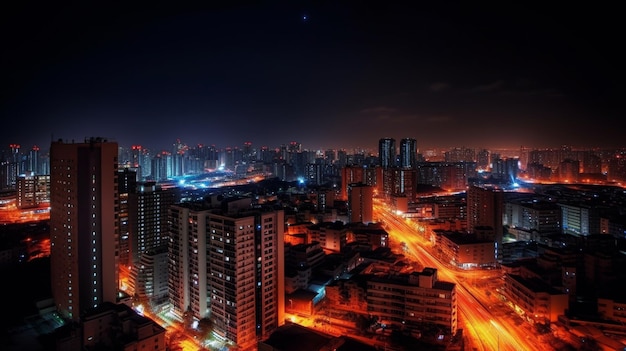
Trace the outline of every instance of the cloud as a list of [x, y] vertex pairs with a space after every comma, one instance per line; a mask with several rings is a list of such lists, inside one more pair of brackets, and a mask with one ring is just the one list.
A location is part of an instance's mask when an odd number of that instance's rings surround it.
[[436, 92], [440, 92], [449, 88], [450, 87], [449, 84], [442, 82], [436, 82], [432, 84], [431, 84], [429, 88], [430, 91]]

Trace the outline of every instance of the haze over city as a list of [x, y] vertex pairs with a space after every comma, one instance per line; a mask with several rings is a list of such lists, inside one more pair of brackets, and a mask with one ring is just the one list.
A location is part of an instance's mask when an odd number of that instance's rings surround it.
[[416, 138], [419, 149], [454, 146], [500, 148], [577, 146], [584, 147], [623, 147], [618, 123], [623, 116], [623, 75], [619, 68], [624, 59], [617, 44], [623, 26], [613, 5], [591, 6], [536, 3], [505, 4], [479, 3], [432, 5], [403, 3], [306, 1], [236, 2], [221, 5], [210, 2], [157, 2], [128, 4], [17, 2], [3, 5], [1, 30], [4, 53], [0, 57], [3, 76], [0, 115], [7, 126], [0, 131], [1, 142], [46, 148], [52, 139], [79, 140], [92, 136], [103, 136], [127, 146], [138, 144], [157, 150], [169, 148], [176, 139], [189, 144], [212, 144], [219, 147], [238, 146], [249, 140], [256, 146], [274, 147], [295, 140], [307, 148], [375, 148], [380, 137]]

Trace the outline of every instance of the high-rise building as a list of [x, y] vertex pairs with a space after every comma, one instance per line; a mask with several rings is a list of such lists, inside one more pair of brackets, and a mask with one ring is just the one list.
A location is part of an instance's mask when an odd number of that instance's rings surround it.
[[580, 161], [571, 159], [566, 159], [561, 161], [558, 168], [559, 178], [561, 181], [566, 182], [574, 183], [578, 182], [580, 173]]
[[29, 174], [21, 175], [17, 177], [17, 208], [31, 208], [40, 206], [49, 203], [50, 197], [50, 175], [37, 175], [30, 172]]
[[144, 299], [154, 307], [159, 306], [168, 301], [169, 282], [168, 269], [168, 253], [166, 247], [148, 251], [142, 254], [139, 263], [135, 265], [131, 273], [134, 294], [141, 299]]
[[162, 151], [156, 154], [154, 158], [151, 161], [151, 170], [149, 179], [159, 181], [163, 181], [169, 179], [173, 177], [172, 164], [173, 166], [173, 158], [171, 153], [167, 151]]
[[417, 153], [417, 144], [416, 139], [410, 138], [403, 138], [400, 143], [400, 167], [408, 169], [416, 167]]
[[143, 163], [144, 165], [143, 158], [144, 158], [143, 147], [140, 145], [131, 145], [131, 153], [130, 158], [129, 167], [136, 172], [137, 179], [143, 179]]
[[381, 138], [379, 141], [379, 153], [378, 157], [379, 161], [378, 166], [379, 169], [377, 175], [377, 193], [387, 199], [394, 195], [394, 174], [393, 170], [397, 167], [397, 161], [396, 159], [397, 155], [395, 139], [391, 138]]
[[177, 201], [177, 188], [163, 188], [154, 181], [138, 183], [135, 192], [129, 193], [129, 214], [131, 245], [131, 257], [133, 264], [137, 264], [140, 260], [142, 254], [148, 251], [158, 250], [168, 245], [168, 235], [167, 218], [169, 207]]
[[490, 160], [490, 154], [489, 150], [485, 149], [480, 149], [477, 153], [477, 168], [483, 171], [489, 170], [491, 161]]
[[476, 162], [435, 162], [429, 161], [427, 162], [420, 162], [417, 167], [417, 184], [425, 184], [443, 188], [443, 189], [456, 191], [465, 190], [468, 183], [468, 178], [473, 177], [477, 174], [475, 170], [476, 166]]
[[561, 209], [561, 229], [563, 233], [578, 236], [586, 236], [600, 233], [600, 224], [601, 220], [600, 211], [597, 206], [576, 202], [559, 201], [558, 205]]
[[391, 168], [396, 166], [396, 146], [395, 139], [391, 138], [381, 138], [379, 141], [379, 164], [382, 168], [386, 169], [387, 168]]
[[[167, 294], [158, 294], [159, 289], [155, 285], [163, 280], [157, 280], [164, 273], [156, 269], [163, 267], [167, 276], [167, 255], [158, 255], [159, 252], [167, 251], [168, 241], [168, 208], [178, 200], [177, 188], [163, 188], [154, 181], [136, 183], [135, 190], [128, 194], [128, 246], [129, 250], [128, 265], [132, 267], [129, 281], [135, 293], [152, 301], [156, 302]], [[153, 275], [144, 274], [149, 269], [154, 270]], [[150, 259], [144, 260], [143, 255], [149, 255]], [[150, 263], [151, 267], [147, 269], [146, 262]], [[164, 260], [164, 262], [157, 262], [157, 260]], [[164, 291], [167, 292], [167, 284]], [[142, 292], [147, 294], [142, 296]]]
[[101, 138], [90, 138], [81, 143], [57, 141], [52, 142], [50, 152], [51, 166], [50, 175], [51, 213], [50, 217], [51, 263], [51, 276], [52, 294], [58, 311], [62, 316], [72, 320], [79, 321], [82, 313], [104, 302], [116, 303], [118, 288], [117, 258], [118, 226], [117, 216], [118, 198], [117, 170], [118, 166], [118, 144]]
[[479, 239], [492, 240], [495, 242], [495, 257], [501, 263], [501, 253], [503, 234], [504, 193], [501, 188], [486, 186], [479, 186], [471, 185], [467, 191], [467, 210], [468, 232], [477, 234]]
[[444, 160], [447, 162], [471, 162], [475, 161], [476, 156], [475, 155], [475, 150], [470, 148], [462, 147], [456, 147], [444, 152]]
[[402, 196], [406, 197], [409, 202], [414, 202], [416, 198], [417, 172], [415, 169], [410, 169], [399, 168], [392, 170], [392, 185], [393, 189], [392, 194], [394, 196]]
[[304, 178], [307, 184], [312, 185], [322, 185], [324, 182], [324, 165], [315, 163], [307, 163], [305, 166], [305, 176]]
[[341, 170], [342, 175], [341, 196], [342, 199], [347, 200], [348, 188], [349, 185], [355, 183], [365, 183], [365, 179], [364, 175], [365, 171], [365, 168], [361, 166], [346, 166]]
[[[118, 261], [120, 285], [122, 290], [126, 290], [128, 283], [128, 279], [132, 266], [130, 244], [131, 246], [130, 235], [129, 206], [129, 195], [136, 191], [137, 183], [137, 172], [130, 168], [126, 167], [118, 171], [118, 195], [119, 199], [118, 216], [119, 225], [118, 226], [119, 239], [118, 248]], [[134, 291], [128, 291], [132, 294]]]
[[250, 198], [221, 199], [210, 197], [202, 203], [183, 203], [170, 206], [170, 302], [176, 315], [189, 312], [197, 319], [209, 318], [217, 335], [234, 343], [242, 350], [254, 350], [258, 340], [266, 338], [274, 330], [284, 323], [284, 211], [252, 209]]
[[28, 160], [28, 165], [26, 171], [35, 172], [33, 173], [39, 175], [43, 174], [40, 165], [40, 158], [39, 154], [40, 148], [36, 145], [34, 145], [31, 149], [29, 153], [27, 158]]
[[8, 189], [15, 190], [18, 175], [23, 172], [21, 165], [20, 144], [10, 144], [9, 146], [10, 150], [2, 150], [2, 157], [0, 160], [0, 190], [4, 190]]
[[348, 204], [349, 218], [350, 222], [358, 222], [366, 224], [373, 222], [373, 187], [362, 183], [353, 183], [348, 186]]

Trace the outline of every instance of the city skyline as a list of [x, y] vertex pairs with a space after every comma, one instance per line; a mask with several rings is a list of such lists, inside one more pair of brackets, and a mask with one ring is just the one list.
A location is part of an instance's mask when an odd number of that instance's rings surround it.
[[545, 4], [504, 5], [484, 4], [437, 6], [341, 2], [237, 2], [226, 5], [153, 3], [144, 5], [40, 4], [34, 8], [24, 4], [11, 4], [4, 12], [2, 34], [7, 54], [2, 56], [3, 80], [0, 113], [4, 122], [18, 121], [0, 132], [0, 140], [27, 148], [37, 145], [45, 149], [53, 139], [78, 140], [97, 135], [118, 142], [121, 146], [140, 145], [153, 150], [167, 149], [177, 138], [189, 145], [199, 144], [236, 147], [249, 140], [256, 146], [274, 147], [296, 140], [308, 149], [338, 148], [375, 150], [380, 137], [416, 138], [418, 149], [459, 147], [482, 148], [540, 148], [567, 145], [575, 147], [622, 147], [620, 130], [615, 126], [624, 114], [620, 98], [624, 92], [618, 64], [622, 61], [615, 42], [622, 26], [614, 9], [567, 6], [567, 10]]

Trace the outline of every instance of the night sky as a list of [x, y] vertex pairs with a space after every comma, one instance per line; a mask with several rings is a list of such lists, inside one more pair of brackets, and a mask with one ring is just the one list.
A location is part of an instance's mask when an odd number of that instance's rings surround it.
[[80, 140], [92, 136], [103, 136], [127, 146], [139, 144], [152, 149], [170, 149], [176, 138], [190, 145], [240, 146], [248, 140], [255, 146], [275, 147], [296, 140], [306, 149], [333, 148], [375, 148], [380, 137], [416, 138], [419, 149], [457, 147], [557, 147], [565, 144], [577, 147], [624, 147], [624, 41], [625, 27], [617, 2], [466, 2], [462, 3], [432, 2], [294, 1], [203, 1], [105, 2], [5, 1], [0, 9], [2, 50], [1, 55], [0, 142], [49, 147], [50, 139]]

